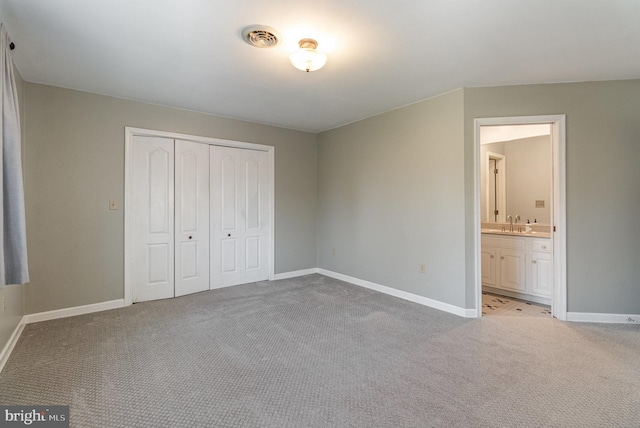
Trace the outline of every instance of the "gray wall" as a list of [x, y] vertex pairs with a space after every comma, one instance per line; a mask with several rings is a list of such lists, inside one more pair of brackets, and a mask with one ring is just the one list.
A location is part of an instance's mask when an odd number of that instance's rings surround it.
[[[465, 89], [321, 134], [318, 141], [318, 267], [378, 283], [466, 308], [475, 308], [474, 255], [474, 118], [561, 114], [567, 115], [567, 249], [568, 311], [573, 312], [637, 314], [640, 310], [640, 266], [637, 262], [637, 244], [640, 240], [640, 228], [636, 226], [640, 203], [640, 170], [637, 166], [640, 155], [640, 80], [623, 81], [477, 88]], [[418, 274], [418, 264], [426, 262], [427, 274]], [[460, 127], [464, 129], [464, 145], [460, 145]], [[463, 223], [465, 244], [459, 239]]]
[[[275, 146], [276, 273], [316, 267], [315, 235], [317, 188], [317, 137], [313, 134], [279, 128], [36, 84], [26, 83], [26, 183], [27, 223], [31, 281], [26, 288], [26, 314], [123, 298], [123, 274], [124, 224], [122, 204], [124, 196], [124, 127], [129, 126], [256, 143]], [[120, 200], [120, 209], [114, 212], [108, 209], [108, 199]]]
[[[448, 94], [320, 134], [318, 141], [318, 267], [391, 287], [461, 307], [465, 304], [464, 166], [463, 131], [463, 90]], [[426, 274], [419, 273], [419, 263], [426, 263]]]
[[573, 312], [640, 314], [640, 264], [638, 260], [640, 193], [640, 80], [625, 81], [476, 88], [464, 89], [465, 165], [467, 251], [467, 307], [473, 307], [472, 253], [473, 249], [473, 172], [474, 118], [556, 114], [567, 114], [567, 250], [568, 310]]
[[[19, 322], [24, 314], [24, 285], [11, 285], [0, 290], [0, 352], [4, 348]], [[16, 76], [16, 83], [18, 91], [18, 101], [21, 112], [21, 131], [24, 136], [24, 120], [25, 116], [24, 111], [24, 88], [25, 84], [17, 69], [14, 69]], [[3, 310], [3, 302], [6, 302], [6, 310]], [[23, 156], [23, 169], [25, 166], [25, 161]], [[23, 138], [23, 154], [24, 152], [24, 137]]]
[[[567, 114], [568, 284], [569, 311], [637, 314], [640, 309], [640, 265], [637, 256], [640, 169], [640, 80], [628, 81], [464, 89], [315, 136], [315, 135], [29, 83], [24, 84], [27, 206], [28, 235], [32, 282], [26, 288], [26, 314], [122, 298], [123, 277], [123, 210], [108, 211], [108, 199], [123, 200], [124, 125], [274, 145], [276, 149], [276, 272], [284, 272], [316, 266], [467, 308], [474, 308], [473, 245], [473, 118], [484, 117], [556, 114]], [[9, 290], [14, 321], [21, 311], [21, 286]], [[427, 274], [419, 274], [419, 263], [426, 263]]]

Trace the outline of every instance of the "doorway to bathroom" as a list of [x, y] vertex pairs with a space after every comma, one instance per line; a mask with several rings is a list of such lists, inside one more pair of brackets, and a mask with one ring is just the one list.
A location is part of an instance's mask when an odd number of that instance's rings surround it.
[[553, 316], [561, 320], [566, 320], [566, 252], [565, 141], [565, 115], [475, 119], [475, 155], [476, 297], [477, 317], [489, 312], [518, 315]]

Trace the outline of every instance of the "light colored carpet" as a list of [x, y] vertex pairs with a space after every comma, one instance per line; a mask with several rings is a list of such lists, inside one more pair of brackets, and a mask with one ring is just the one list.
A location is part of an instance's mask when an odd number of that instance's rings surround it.
[[585, 427], [640, 427], [640, 326], [563, 323], [553, 319], [506, 317], [462, 318], [318, 275], [240, 286], [173, 299], [139, 304], [117, 310], [27, 325], [0, 377], [0, 404], [70, 404], [72, 426], [81, 427]]
[[483, 316], [519, 316], [536, 317], [551, 318], [552, 315], [550, 306], [494, 294], [486, 292], [482, 292], [482, 312]]

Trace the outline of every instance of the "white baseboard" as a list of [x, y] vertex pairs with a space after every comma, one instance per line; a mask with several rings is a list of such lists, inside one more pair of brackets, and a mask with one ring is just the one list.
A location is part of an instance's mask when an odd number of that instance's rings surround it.
[[419, 304], [467, 318], [477, 318], [477, 311], [474, 309], [468, 309], [462, 308], [435, 300], [375, 283], [341, 274], [323, 269], [318, 269], [318, 273], [332, 278], [347, 282], [383, 293]]
[[627, 314], [617, 314], [595, 313], [567, 312], [567, 321], [576, 322], [610, 323], [629, 324], [640, 324], [640, 315], [638, 314], [633, 315]]
[[113, 309], [124, 307], [124, 298], [116, 300], [81, 306], [25, 315], [24, 315], [7, 343], [0, 353], [0, 373], [4, 367], [26, 324], [63, 318], [103, 311]]
[[1, 373], [5, 365], [8, 360], [10, 355], [18, 340], [25, 326], [25, 320], [23, 316], [18, 324], [14, 330], [11, 336], [6, 344], [0, 353], [0, 371]]
[[316, 268], [311, 268], [309, 269], [300, 270], [276, 274], [274, 276], [274, 280], [279, 280], [292, 278], [318, 273], [318, 269]]
[[124, 299], [119, 299], [110, 301], [74, 307], [67, 308], [56, 310], [25, 315], [24, 318], [25, 324], [27, 324], [44, 321], [75, 316], [124, 307]]

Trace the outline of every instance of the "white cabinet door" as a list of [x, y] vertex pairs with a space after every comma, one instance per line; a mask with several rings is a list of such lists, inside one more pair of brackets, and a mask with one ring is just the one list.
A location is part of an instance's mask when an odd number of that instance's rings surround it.
[[526, 290], [525, 275], [525, 251], [512, 249], [500, 249], [500, 287], [507, 289], [525, 292]]
[[497, 257], [497, 253], [498, 251], [494, 248], [483, 246], [481, 253], [481, 261], [482, 283], [483, 285], [497, 286], [497, 273], [496, 269]]
[[549, 253], [545, 253], [533, 252], [531, 256], [531, 292], [535, 294], [547, 297], [551, 297], [552, 293], [553, 279], [553, 266], [552, 255]]
[[133, 141], [132, 154], [133, 167], [131, 171], [131, 194], [129, 212], [132, 217], [131, 246], [133, 253], [130, 269], [133, 283], [133, 302], [137, 302], [174, 297], [174, 140], [165, 138], [136, 136]]
[[268, 154], [262, 151], [212, 146], [210, 150], [211, 178], [211, 289], [268, 279], [269, 207], [269, 187]]
[[205, 144], [176, 140], [175, 147], [175, 295], [179, 296], [202, 291], [209, 289], [209, 153], [209, 145]]

